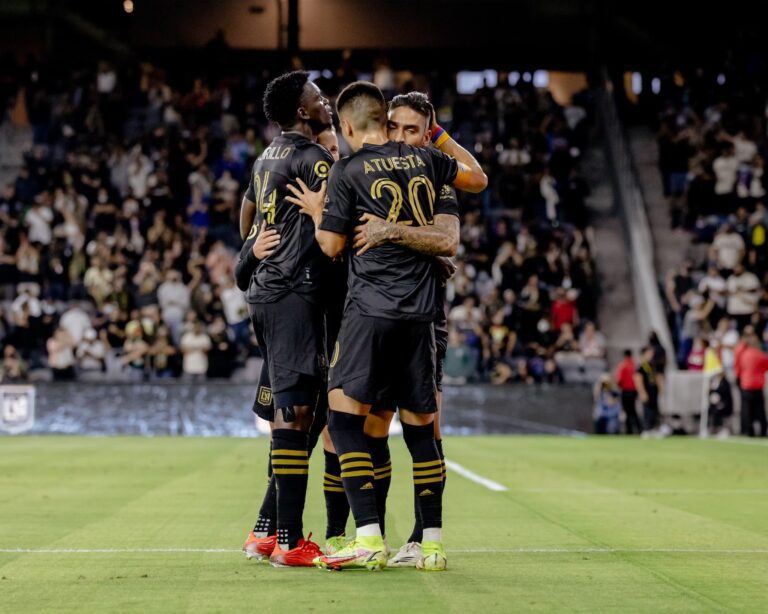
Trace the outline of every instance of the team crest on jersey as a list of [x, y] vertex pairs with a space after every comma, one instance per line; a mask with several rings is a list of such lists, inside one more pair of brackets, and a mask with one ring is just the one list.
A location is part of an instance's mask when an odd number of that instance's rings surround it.
[[316, 162], [313, 169], [315, 174], [318, 178], [323, 179], [327, 178], [330, 170], [330, 165], [325, 160], [321, 160]]
[[258, 224], [254, 223], [246, 239], [246, 241], [251, 239], [255, 237], [258, 231]]
[[258, 392], [257, 400], [259, 404], [266, 406], [272, 402], [272, 392], [271, 388], [264, 386], [260, 386]]
[[441, 200], [445, 199], [449, 199], [452, 198], [452, 190], [450, 186], [445, 184], [444, 184], [441, 189], [440, 198]]

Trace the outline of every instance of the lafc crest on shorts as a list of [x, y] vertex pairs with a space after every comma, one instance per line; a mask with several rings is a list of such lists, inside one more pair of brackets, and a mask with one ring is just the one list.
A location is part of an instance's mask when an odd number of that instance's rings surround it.
[[260, 386], [258, 390], [257, 401], [260, 405], [269, 406], [272, 401], [272, 392], [271, 388], [264, 386]]

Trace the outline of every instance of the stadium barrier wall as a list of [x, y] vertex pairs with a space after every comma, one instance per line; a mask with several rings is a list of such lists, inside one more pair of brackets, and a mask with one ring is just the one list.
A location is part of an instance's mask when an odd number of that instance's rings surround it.
[[[43, 434], [181, 436], [223, 436], [250, 437], [262, 434], [251, 411], [255, 393], [255, 385], [216, 381], [196, 384], [182, 382], [102, 384], [72, 383], [40, 383], [29, 387], [35, 394], [34, 422], [26, 434]], [[443, 431], [447, 434], [524, 433], [579, 435], [592, 430], [592, 392], [587, 385], [504, 386], [485, 385], [445, 386], [444, 391]], [[21, 406], [17, 400], [7, 405], [10, 414], [22, 423]]]

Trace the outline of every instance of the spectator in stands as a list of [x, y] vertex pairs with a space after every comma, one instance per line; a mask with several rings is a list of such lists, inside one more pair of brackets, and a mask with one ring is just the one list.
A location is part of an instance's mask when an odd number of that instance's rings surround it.
[[618, 434], [620, 430], [620, 419], [621, 407], [617, 390], [613, 386], [610, 375], [606, 373], [602, 375], [596, 383], [593, 390], [594, 408], [594, 430], [596, 434]]
[[637, 402], [638, 398], [637, 387], [634, 378], [637, 369], [631, 350], [627, 348], [624, 352], [624, 357], [617, 367], [615, 374], [615, 379], [621, 394], [621, 403], [625, 418], [625, 424], [626, 434], [639, 434], [643, 431], [641, 425], [637, 412]]
[[3, 360], [0, 366], [0, 383], [6, 384], [21, 383], [27, 381], [27, 365], [13, 345], [8, 344], [3, 349]]
[[722, 371], [713, 376], [710, 381], [709, 390], [709, 399], [708, 416], [710, 431], [722, 438], [730, 435], [730, 430], [728, 427], [728, 421], [733, 414], [733, 402], [731, 388], [731, 384]]
[[658, 400], [660, 392], [660, 378], [653, 364], [654, 358], [654, 349], [650, 345], [644, 347], [641, 352], [641, 362], [634, 376], [635, 385], [638, 392], [638, 395], [643, 407], [643, 432], [650, 432], [658, 426], [659, 422], [659, 411]]
[[163, 379], [176, 376], [179, 369], [177, 364], [179, 353], [173, 342], [170, 331], [168, 326], [163, 325], [158, 327], [155, 339], [149, 347], [147, 351], [151, 366], [151, 373], [154, 379]]
[[201, 321], [196, 319], [191, 330], [184, 333], [181, 338], [180, 347], [183, 357], [183, 372], [184, 378], [190, 381], [200, 381], [204, 380], [208, 369], [208, 353], [211, 349], [212, 345], [210, 337], [206, 332]]
[[73, 350], [76, 343], [68, 331], [64, 327], [60, 327], [55, 330], [54, 336], [47, 341], [48, 359], [48, 363], [52, 370], [54, 381], [66, 381], [75, 379], [75, 372], [74, 368], [75, 362]]
[[741, 434], [754, 438], [755, 434], [754, 422], [759, 422], [759, 436], [764, 437], [768, 436], [768, 422], [766, 418], [764, 391], [765, 387], [765, 374], [768, 369], [768, 355], [760, 349], [759, 339], [751, 327], [743, 336], [742, 347], [737, 350], [735, 365], [735, 373], [741, 393]]
[[738, 331], [743, 331], [745, 326], [751, 323], [753, 317], [757, 310], [761, 292], [761, 284], [756, 276], [739, 263], [735, 267], [732, 275], [727, 278], [727, 288], [728, 292], [727, 309], [728, 315], [736, 322]]
[[166, 273], [164, 282], [159, 285], [157, 293], [158, 301], [160, 306], [163, 321], [170, 330], [172, 337], [178, 340], [181, 334], [180, 327], [187, 312], [190, 306], [190, 298], [191, 294], [190, 290], [182, 281], [182, 275], [180, 271], [172, 269]]
[[598, 332], [593, 322], [587, 322], [579, 339], [579, 344], [582, 356], [586, 359], [604, 359], [606, 351], [606, 344], [605, 339], [602, 333]]
[[724, 224], [717, 233], [711, 247], [710, 254], [710, 259], [715, 262], [722, 276], [727, 278], [735, 269], [738, 264], [741, 263], [745, 253], [745, 245], [744, 240], [740, 234], [736, 232], [731, 224]]
[[90, 328], [85, 331], [83, 338], [77, 345], [75, 352], [77, 362], [78, 374], [78, 378], [88, 381], [95, 381], [103, 378], [103, 374], [106, 369], [106, 348], [97, 333], [96, 329]]
[[127, 373], [130, 380], [141, 381], [145, 379], [147, 374], [146, 368], [146, 364], [149, 347], [144, 338], [144, 330], [142, 325], [139, 320], [134, 318], [126, 324], [125, 335], [125, 340], [122, 353], [121, 362], [128, 369]]
[[721, 155], [716, 158], [713, 163], [713, 168], [716, 180], [714, 190], [716, 197], [718, 210], [727, 213], [732, 212], [734, 207], [734, 191], [736, 184], [739, 165], [739, 161], [735, 154], [734, 146], [730, 143], [726, 143], [723, 147]]

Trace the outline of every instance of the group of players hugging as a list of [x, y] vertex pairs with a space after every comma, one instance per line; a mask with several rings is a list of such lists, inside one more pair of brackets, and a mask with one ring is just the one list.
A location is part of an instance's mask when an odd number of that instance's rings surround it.
[[[389, 104], [374, 83], [358, 81], [342, 89], [335, 104], [341, 133], [353, 153], [341, 161], [330, 103], [303, 70], [284, 74], [268, 84], [263, 100], [266, 117], [280, 126], [281, 132], [256, 160], [241, 208], [240, 230], [245, 240], [236, 268], [237, 285], [245, 292], [254, 330], [264, 361], [254, 405], [255, 413], [271, 423], [271, 441], [267, 487], [257, 521], [243, 548], [247, 556], [281, 567], [310, 566], [333, 569], [409, 566], [428, 571], [446, 570], [447, 560], [442, 538], [442, 504], [446, 473], [439, 427], [441, 366], [447, 343], [444, 289], [459, 242], [458, 206], [454, 189], [480, 193], [488, 181], [477, 161], [439, 126], [427, 95], [417, 92], [396, 96]], [[395, 411], [399, 411], [403, 437], [413, 462], [415, 527], [408, 541], [392, 558], [385, 537], [385, 511], [392, 470], [387, 436]], [[302, 519], [307, 490], [309, 456], [321, 437], [325, 454], [324, 491], [327, 510], [326, 544], [322, 549], [303, 533]], [[345, 529], [350, 509], [356, 526], [355, 537], [347, 539]]]

